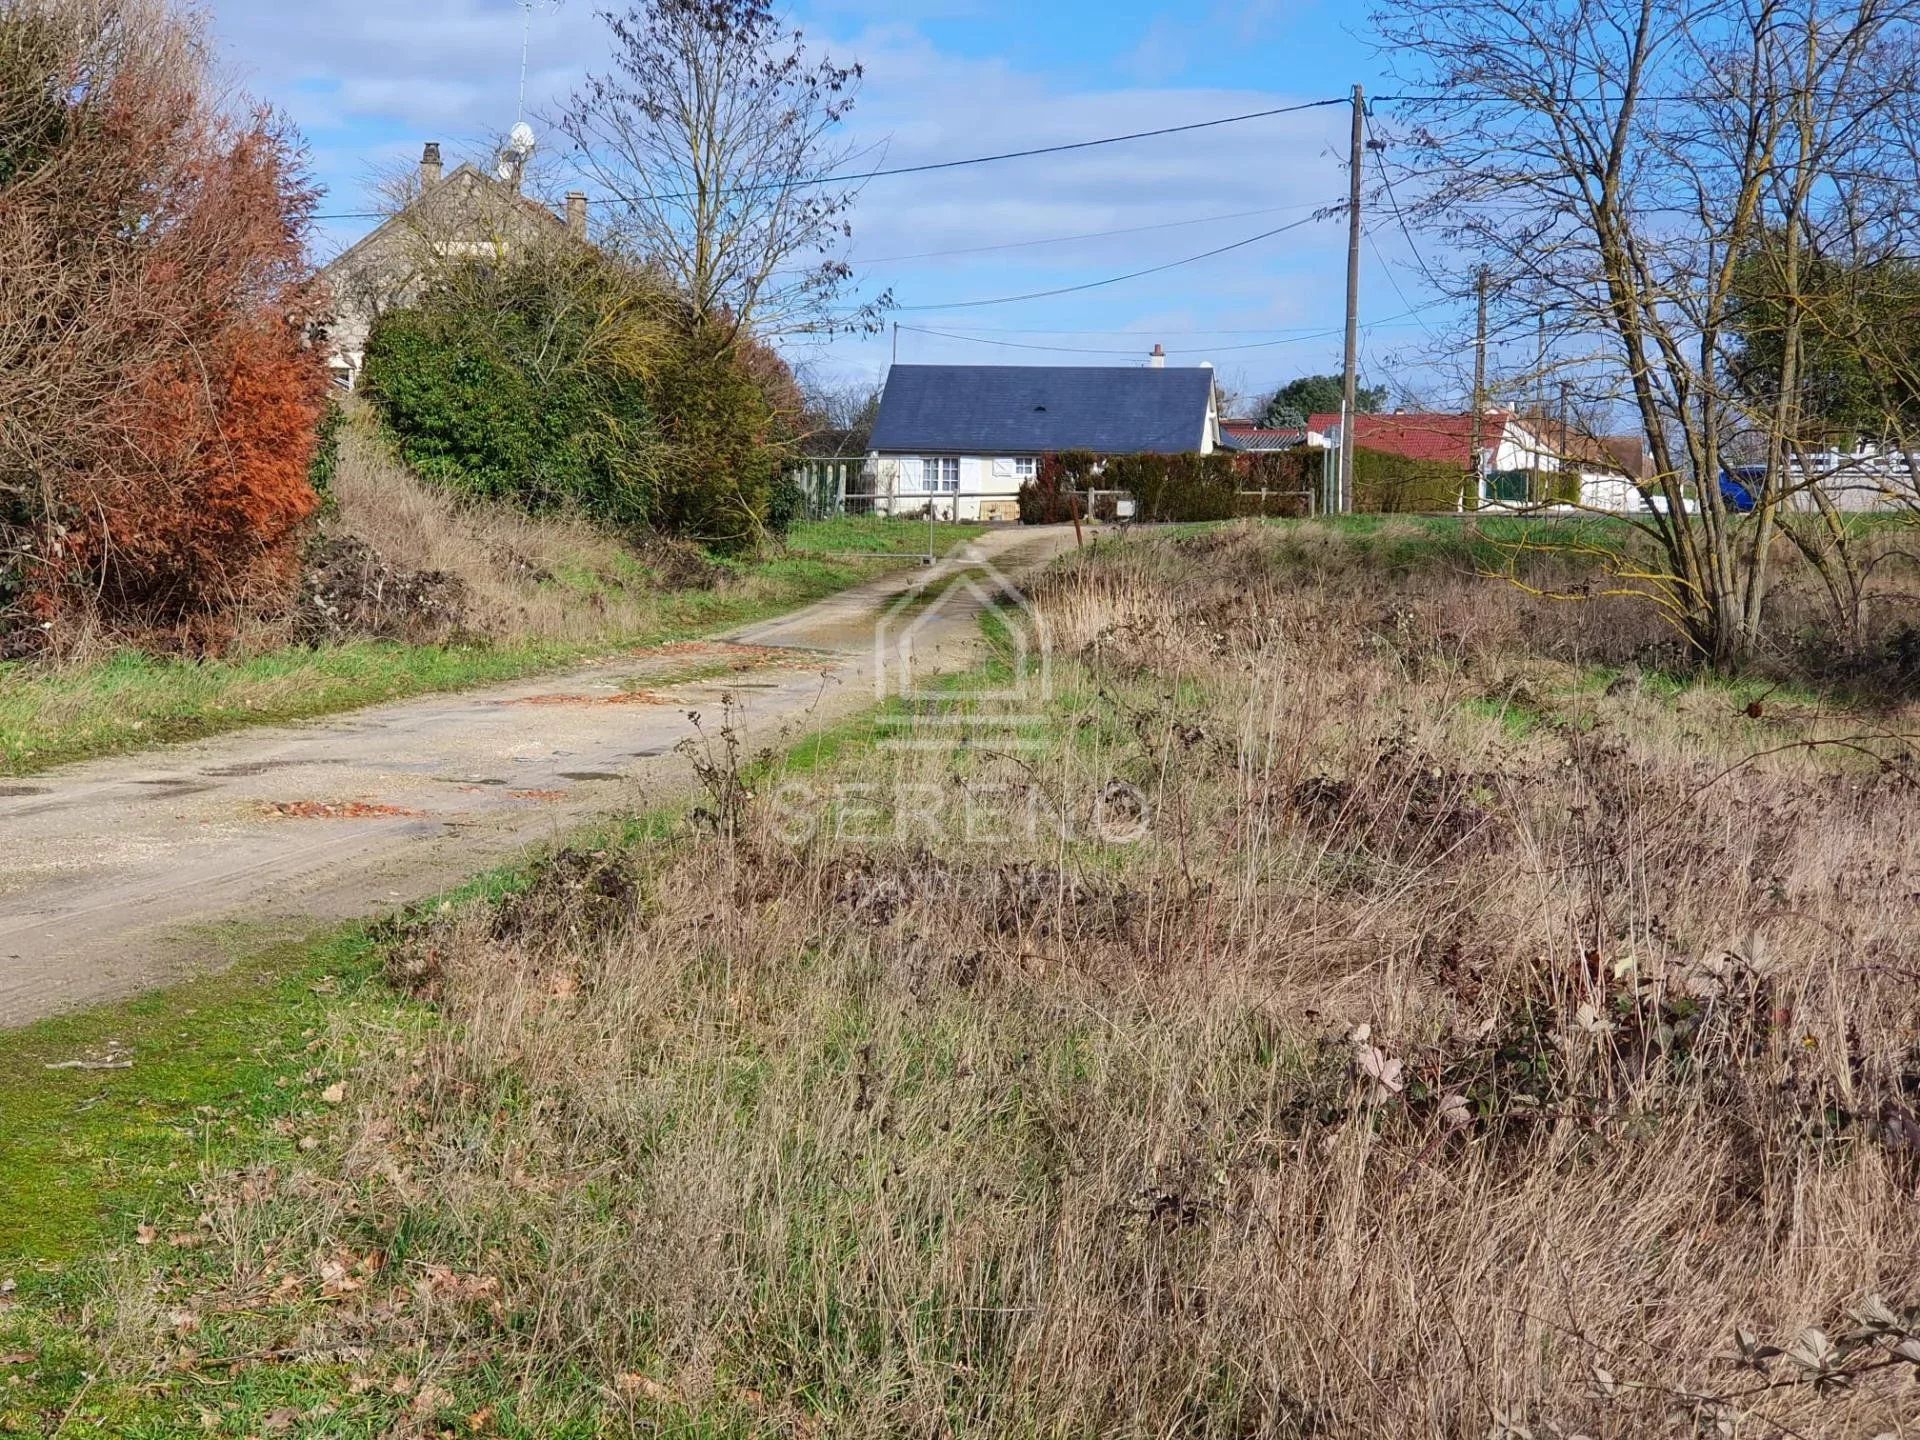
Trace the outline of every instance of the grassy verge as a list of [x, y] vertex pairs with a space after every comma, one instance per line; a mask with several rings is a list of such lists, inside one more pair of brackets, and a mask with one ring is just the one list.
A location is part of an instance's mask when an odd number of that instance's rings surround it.
[[924, 553], [931, 539], [934, 554], [943, 556], [955, 546], [975, 538], [990, 528], [984, 524], [936, 522], [930, 527], [924, 520], [875, 516], [843, 516], [794, 524], [786, 540], [790, 551], [807, 554], [862, 553], [909, 554]]
[[646, 629], [583, 638], [547, 638], [430, 645], [366, 642], [280, 649], [239, 659], [183, 660], [123, 652], [90, 665], [52, 667], [0, 663], [0, 775], [23, 775], [67, 762], [263, 724], [311, 718], [390, 700], [517, 679], [619, 649], [690, 637], [780, 613], [870, 577], [886, 562], [792, 554], [738, 568], [734, 582], [710, 589], [662, 594]]

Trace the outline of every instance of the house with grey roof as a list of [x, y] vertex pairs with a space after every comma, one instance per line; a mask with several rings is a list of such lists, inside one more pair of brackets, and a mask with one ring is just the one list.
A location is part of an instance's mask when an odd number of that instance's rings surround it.
[[1222, 445], [1213, 368], [1208, 366], [1168, 368], [1156, 345], [1156, 356], [1140, 367], [893, 365], [889, 371], [873, 431], [866, 473], [874, 509], [882, 513], [923, 513], [930, 507], [942, 518], [1008, 520], [1016, 518], [1019, 486], [1036, 476], [1042, 455], [1081, 449], [1105, 455], [1136, 453], [1209, 453]]

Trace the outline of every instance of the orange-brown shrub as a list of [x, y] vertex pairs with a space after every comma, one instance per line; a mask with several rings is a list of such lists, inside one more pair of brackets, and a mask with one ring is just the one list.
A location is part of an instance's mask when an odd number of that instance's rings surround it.
[[242, 612], [284, 604], [296, 584], [299, 528], [318, 506], [306, 474], [326, 381], [319, 357], [305, 342], [314, 283], [301, 246], [314, 201], [297, 136], [283, 119], [261, 110], [235, 119], [222, 113], [209, 83], [199, 22], [155, 0], [28, 0], [0, 18], [0, 249], [9, 258], [0, 292], [0, 546], [0, 632], [15, 632], [6, 648], [70, 649], [91, 634], [200, 649], [220, 642]]

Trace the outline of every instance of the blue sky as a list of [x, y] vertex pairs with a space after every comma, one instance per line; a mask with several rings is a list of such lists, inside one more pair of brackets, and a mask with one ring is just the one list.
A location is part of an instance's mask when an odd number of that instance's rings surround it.
[[[1326, 0], [1201, 0], [1178, 8], [1141, 0], [1073, 0], [1036, 6], [990, 0], [813, 0], [792, 12], [814, 45], [868, 68], [851, 135], [886, 165], [903, 165], [1139, 130], [1342, 94], [1356, 81], [1377, 92], [1390, 86], [1359, 7]], [[900, 305], [931, 305], [1073, 285], [1163, 263], [1267, 230], [1344, 198], [1348, 111], [1337, 106], [1179, 136], [868, 184], [855, 211], [851, 259], [869, 291], [889, 288]], [[441, 140], [450, 160], [476, 155], [514, 120], [523, 14], [515, 0], [328, 0], [214, 0], [213, 24], [232, 83], [291, 114], [307, 135], [329, 215], [370, 209], [369, 181], [380, 170], [416, 160], [423, 140]], [[1178, 364], [1212, 360], [1228, 384], [1254, 392], [1339, 361], [1344, 279], [1344, 224], [1336, 218], [1142, 280], [1021, 304], [899, 313], [902, 361], [1132, 364], [1159, 340]], [[1370, 379], [1404, 378], [1415, 400], [1452, 400], [1426, 358], [1449, 313], [1432, 302], [1397, 225], [1381, 214], [1363, 253], [1363, 354]], [[605, 35], [592, 3], [543, 4], [533, 16], [528, 108], [537, 116], [605, 60]], [[884, 336], [792, 345], [788, 356], [828, 381], [877, 380], [893, 344]], [[317, 243], [322, 259], [368, 228], [365, 220], [327, 220]], [[1133, 233], [1018, 248], [982, 248], [1114, 229]]]

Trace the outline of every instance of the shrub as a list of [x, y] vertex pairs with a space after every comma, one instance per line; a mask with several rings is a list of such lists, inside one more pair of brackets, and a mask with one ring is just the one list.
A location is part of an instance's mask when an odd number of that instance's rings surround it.
[[744, 352], [732, 339], [713, 332], [697, 329], [680, 339], [654, 379], [654, 402], [664, 448], [655, 522], [669, 533], [697, 539], [726, 554], [753, 546], [767, 525], [770, 492], [785, 453], [778, 436], [779, 418], [761, 386], [748, 370]]
[[[1238, 515], [1305, 513], [1306, 493], [1319, 473], [1319, 452], [1134, 454], [1100, 457], [1080, 450], [1043, 456], [1035, 479], [1020, 489], [1020, 519], [1027, 524], [1061, 523], [1072, 518], [1070, 495], [1095, 490], [1118, 490], [1134, 496], [1136, 519], [1159, 522], [1188, 522], [1230, 519]], [[1080, 513], [1090, 513], [1083, 501]]]
[[808, 504], [808, 495], [799, 478], [790, 471], [780, 470], [770, 485], [766, 517], [766, 527], [776, 535], [785, 536], [796, 521], [806, 518]]
[[1076, 514], [1074, 496], [1089, 489], [1100, 464], [1099, 458], [1090, 451], [1067, 451], [1043, 455], [1037, 465], [1035, 479], [1022, 484], [1017, 497], [1020, 521], [1024, 524], [1056, 524], [1069, 522]]
[[222, 642], [242, 611], [283, 607], [297, 583], [300, 530], [318, 504], [307, 474], [326, 382], [318, 354], [302, 340], [315, 298], [300, 239], [315, 203], [296, 136], [271, 114], [234, 112], [210, 83], [200, 22], [155, 0], [24, 0], [0, 10], [0, 333], [0, 556], [0, 616], [38, 645], [57, 649], [94, 630], [144, 643], [203, 648]]
[[451, 268], [414, 306], [386, 313], [375, 326], [366, 349], [365, 384], [410, 464], [426, 477], [478, 496], [507, 500], [534, 514], [568, 508], [615, 529], [637, 529], [652, 520], [657, 440], [643, 373], [662, 347], [643, 309], [638, 279], [576, 247], [569, 254], [528, 254], [512, 265]]
[[334, 507], [332, 484], [339, 462], [340, 432], [346, 421], [345, 411], [337, 399], [329, 397], [321, 414], [316, 430], [315, 448], [308, 469], [308, 478], [325, 511], [331, 513]]

